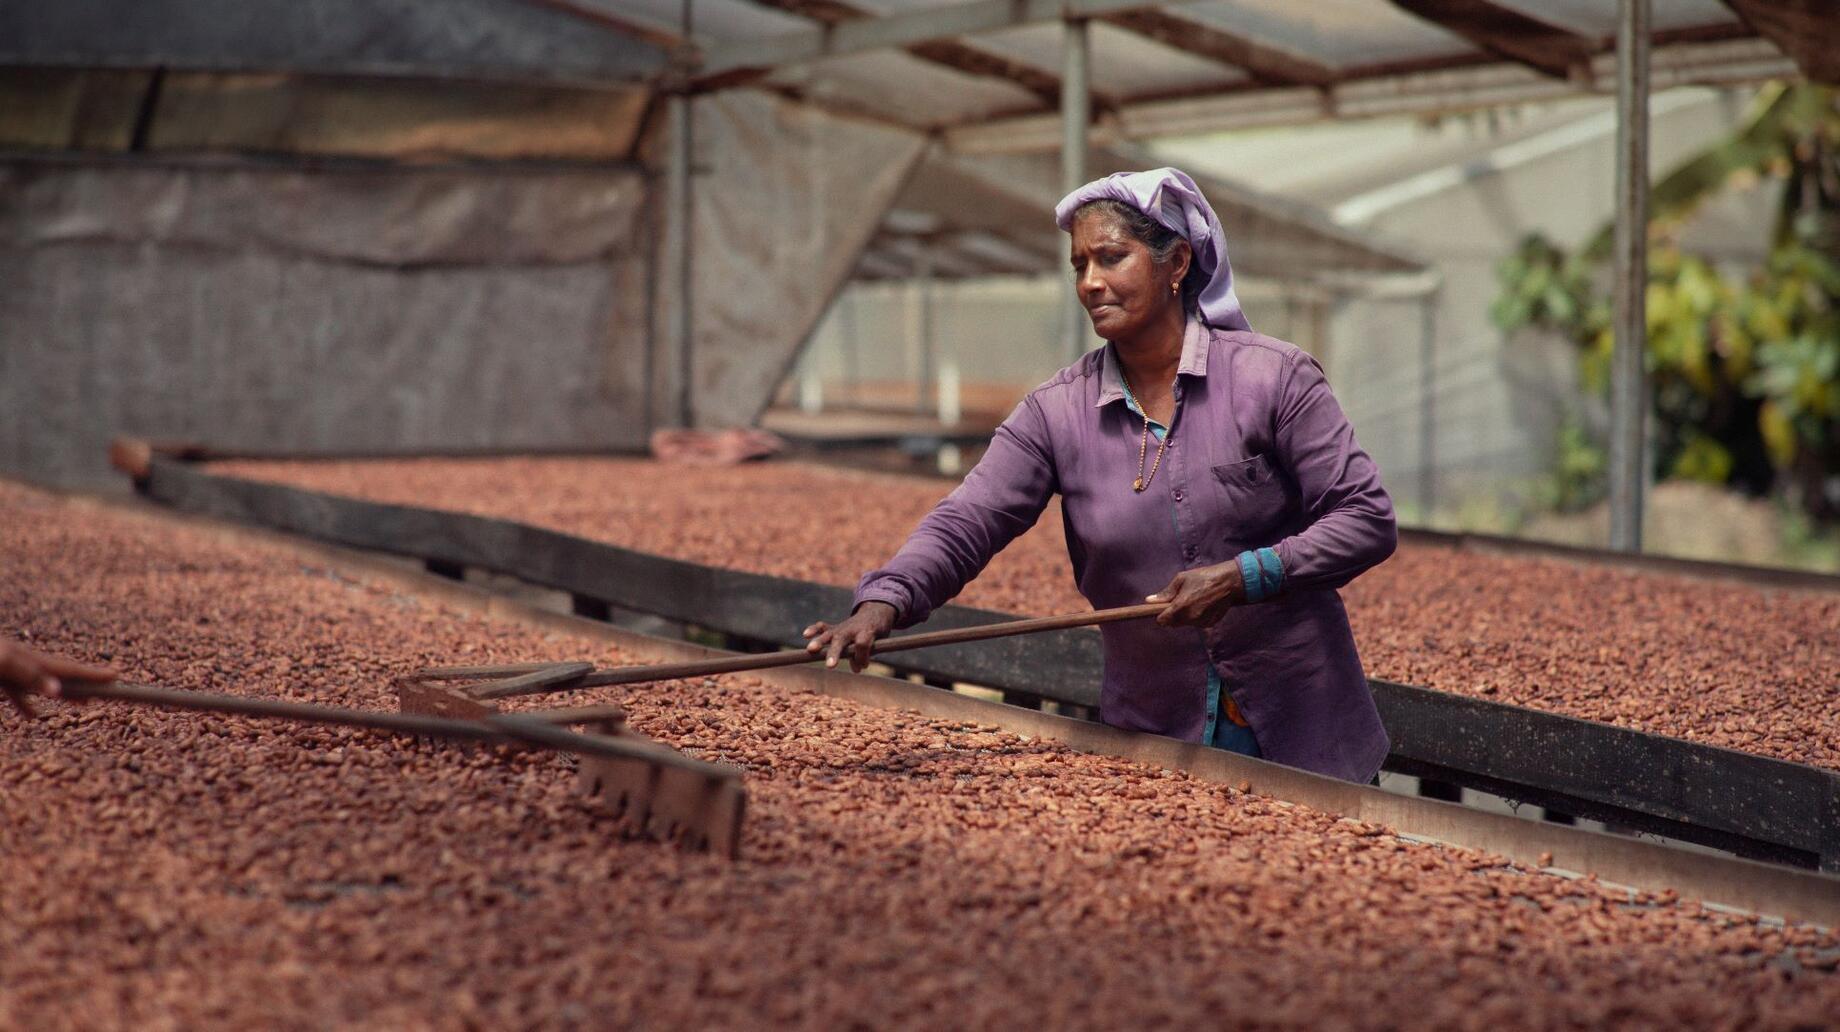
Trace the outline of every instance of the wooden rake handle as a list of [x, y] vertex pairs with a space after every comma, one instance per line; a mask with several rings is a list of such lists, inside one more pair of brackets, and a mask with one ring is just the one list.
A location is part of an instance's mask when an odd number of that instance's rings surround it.
[[687, 770], [714, 779], [738, 778], [739, 771], [685, 756], [662, 746], [570, 731], [537, 714], [504, 714], [477, 721], [409, 714], [380, 712], [202, 692], [182, 691], [129, 683], [102, 683], [66, 680], [60, 695], [71, 700], [106, 700], [159, 707], [351, 727], [389, 733], [500, 744], [535, 745], [579, 755], [615, 759], [634, 759]]
[[[516, 691], [505, 691], [502, 684], [483, 696], [495, 699], [518, 695], [568, 691], [589, 687], [632, 684], [792, 666], [818, 661], [822, 656], [800, 649], [763, 654], [652, 665], [622, 667], [593, 673], [558, 684], [534, 684]], [[874, 655], [1155, 617], [1168, 608], [1166, 603], [1148, 603], [1103, 610], [1011, 621], [883, 639], [873, 644]], [[527, 664], [502, 667], [437, 668], [421, 672], [416, 679], [431, 680], [485, 676], [506, 676], [508, 672], [533, 671], [549, 664]]]

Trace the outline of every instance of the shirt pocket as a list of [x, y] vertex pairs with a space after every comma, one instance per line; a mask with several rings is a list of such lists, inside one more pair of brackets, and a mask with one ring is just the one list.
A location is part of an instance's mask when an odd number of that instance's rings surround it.
[[1212, 472], [1222, 496], [1220, 532], [1230, 552], [1272, 545], [1280, 537], [1290, 508], [1290, 501], [1283, 481], [1264, 454], [1240, 461], [1212, 466]]

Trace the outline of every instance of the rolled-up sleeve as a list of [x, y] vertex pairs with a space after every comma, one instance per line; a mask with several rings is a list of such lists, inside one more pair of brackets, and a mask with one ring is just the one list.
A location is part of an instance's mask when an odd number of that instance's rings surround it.
[[1306, 352], [1293, 352], [1276, 407], [1274, 440], [1277, 457], [1294, 479], [1308, 526], [1273, 546], [1281, 562], [1284, 588], [1338, 588], [1391, 555], [1397, 544], [1396, 516], [1375, 464], [1357, 442], [1352, 428], [1334, 397], [1319, 365]]
[[921, 522], [891, 560], [862, 576], [854, 596], [854, 607], [869, 601], [886, 602], [896, 610], [896, 627], [906, 627], [924, 620], [933, 610], [957, 595], [1006, 544], [1033, 526], [1058, 487], [1046, 423], [1036, 398], [1031, 394], [996, 431], [986, 453], [961, 484], [942, 500]]

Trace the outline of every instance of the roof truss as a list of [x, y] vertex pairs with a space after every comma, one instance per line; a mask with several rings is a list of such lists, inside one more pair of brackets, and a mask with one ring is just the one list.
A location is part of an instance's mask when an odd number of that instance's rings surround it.
[[[1170, 47], [1245, 71], [1255, 85], [1271, 88], [1306, 87], [1325, 89], [1351, 86], [1360, 81], [1483, 66], [1505, 60], [1546, 77], [1594, 89], [1597, 65], [1609, 51], [1609, 40], [1582, 35], [1491, 0], [1390, 0], [1395, 6], [1464, 39], [1477, 50], [1379, 66], [1336, 67], [1180, 14], [1180, 8], [1198, 0], [965, 0], [955, 3], [845, 21], [762, 39], [711, 44], [698, 56], [701, 75], [718, 76], [741, 68], [768, 70], [787, 64], [895, 47], [975, 69], [982, 60], [939, 48], [980, 33], [1061, 20], [1095, 19]], [[1833, 0], [1725, 0], [1747, 23], [1783, 49], [1809, 76], [1826, 81], [1840, 80], [1840, 22], [1832, 16]], [[1722, 40], [1754, 33], [1743, 25], [1726, 22], [1657, 34], [1658, 44], [1672, 38]], [[851, 0], [752, 0], [777, 7], [837, 5]], [[1039, 70], [1030, 90], [1048, 101], [1050, 74]], [[1151, 98], [1114, 98], [1105, 108]], [[1005, 59], [1004, 74], [1027, 77]], [[1244, 91], [1244, 85], [1214, 91], [1224, 93]]]
[[[1058, 103], [1060, 81], [1057, 75], [955, 38], [935, 38], [906, 44], [902, 49], [919, 59], [966, 74], [1002, 79], [1021, 87], [1049, 105]], [[875, 20], [879, 17], [874, 11], [845, 0], [752, 0], [758, 5], [811, 19], [828, 28]]]
[[1840, 86], [1840, 42], [1836, 42], [1836, 22], [1840, 22], [1840, 10], [1832, 0], [1725, 0], [1726, 4], [1752, 29], [1778, 46], [1813, 80]]
[[1603, 47], [1599, 43], [1487, 0], [1391, 0], [1395, 6], [1458, 35], [1484, 51], [1517, 62], [1555, 78], [1570, 79]]
[[1334, 80], [1335, 72], [1326, 65], [1154, 7], [1103, 15], [1099, 20], [1166, 46], [1243, 70], [1255, 81], [1267, 85], [1297, 86], [1326, 86]]

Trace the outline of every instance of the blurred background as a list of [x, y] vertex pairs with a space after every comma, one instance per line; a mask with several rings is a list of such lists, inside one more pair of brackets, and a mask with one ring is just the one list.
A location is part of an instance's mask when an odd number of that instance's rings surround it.
[[[1638, 502], [1642, 549], [1698, 557], [1840, 570], [1840, 22], [1829, 5], [1793, 0], [1359, 0], [1021, 4], [1000, 0], [60, 0], [0, 0], [0, 473], [73, 488], [111, 485], [105, 444], [120, 433], [276, 456], [641, 451], [659, 428], [760, 426], [831, 460], [958, 475], [1021, 395], [1096, 342], [1071, 306], [1052, 206], [1068, 186], [1112, 171], [1175, 163], [1195, 175], [1223, 218], [1252, 325], [1316, 354], [1410, 524], [1619, 546], [1611, 526], [1616, 397], [1639, 399]], [[1641, 392], [1614, 391], [1618, 287], [1642, 290]], [[1620, 212], [1646, 224], [1646, 255], [1619, 279], [1613, 226]], [[1619, 83], [1647, 101], [1644, 125], [1616, 102]], [[1618, 187], [1618, 170], [1639, 169], [1646, 188]], [[1618, 29], [1642, 47], [1618, 60]]]

